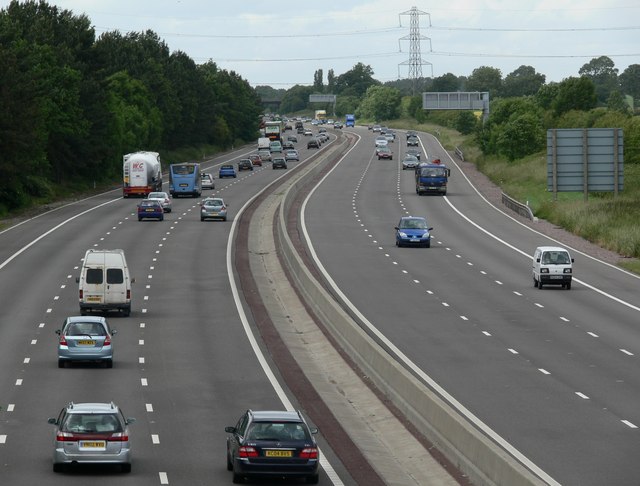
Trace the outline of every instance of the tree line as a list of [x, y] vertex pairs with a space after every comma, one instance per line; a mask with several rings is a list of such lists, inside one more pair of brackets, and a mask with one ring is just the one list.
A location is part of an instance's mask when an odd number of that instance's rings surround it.
[[88, 183], [113, 181], [122, 176], [122, 154], [138, 150], [165, 151], [184, 147], [213, 146], [223, 149], [238, 143], [255, 139], [261, 110], [260, 98], [252, 87], [236, 73], [220, 69], [213, 61], [198, 65], [182, 51], [170, 52], [167, 44], [152, 31], [128, 33], [107, 32], [97, 37], [89, 19], [41, 1], [14, 1], [0, 12], [0, 149], [0, 215], [28, 205], [32, 199], [45, 200], [60, 187], [85, 187]]
[[[313, 85], [307, 86], [297, 85], [287, 90], [258, 86], [256, 90], [271, 98], [280, 98], [282, 112], [310, 111], [318, 107], [309, 103], [309, 94], [328, 93], [337, 95], [335, 110], [336, 116], [341, 117], [348, 113], [355, 113], [358, 118], [373, 121], [387, 121], [399, 118], [412, 118], [420, 123], [429, 120], [444, 126], [454, 128], [464, 134], [474, 133], [484, 154], [502, 156], [509, 160], [515, 160], [543, 150], [546, 145], [546, 130], [550, 128], [622, 128], [624, 132], [625, 163], [640, 163], [640, 118], [634, 104], [640, 103], [640, 64], [630, 65], [621, 75], [609, 56], [600, 56], [583, 65], [576, 76], [569, 77], [559, 82], [546, 83], [546, 75], [537, 72], [532, 66], [523, 65], [504, 77], [499, 69], [488, 66], [480, 66], [468, 76], [459, 76], [449, 73], [439, 77], [414, 80], [400, 80], [383, 83], [376, 81], [372, 67], [358, 63], [350, 70], [338, 76], [330, 69], [324, 85], [322, 69], [315, 72]], [[490, 116], [485, 124], [471, 111], [423, 111], [421, 92], [442, 92], [471, 91], [489, 92], [491, 103]]]

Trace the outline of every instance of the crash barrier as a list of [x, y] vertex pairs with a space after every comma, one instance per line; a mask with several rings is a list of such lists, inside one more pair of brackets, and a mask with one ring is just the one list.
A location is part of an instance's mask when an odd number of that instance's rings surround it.
[[318, 162], [285, 183], [275, 230], [276, 242], [293, 282], [303, 297], [339, 344], [369, 378], [419, 430], [426, 437], [478, 486], [488, 485], [529, 486], [546, 484], [542, 480], [472, 424], [426, 385], [404, 367], [377, 341], [372, 338], [363, 328], [323, 286], [313, 275], [297, 252], [287, 232], [287, 217], [299, 191], [303, 189], [306, 181], [315, 176], [324, 168], [320, 158]]
[[460, 160], [464, 161], [464, 155], [462, 151], [459, 147], [456, 147], [455, 150], [455, 154]]
[[516, 200], [512, 198], [503, 192], [502, 193], [502, 203], [510, 209], [514, 211], [520, 215], [532, 221], [537, 221], [537, 219], [530, 208], [527, 204], [523, 204]]

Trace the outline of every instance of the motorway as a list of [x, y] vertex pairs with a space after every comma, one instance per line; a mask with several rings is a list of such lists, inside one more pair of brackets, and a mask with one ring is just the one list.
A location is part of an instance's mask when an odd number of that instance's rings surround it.
[[[202, 164], [216, 175], [216, 189], [202, 193], [222, 196], [229, 206], [229, 222], [200, 221], [198, 199], [173, 198], [173, 212], [166, 214], [163, 222], [136, 220], [136, 199], [123, 199], [121, 188], [59, 207], [0, 232], [0, 301], [2, 316], [0, 323], [0, 456], [0, 483], [4, 485], [68, 484], [133, 484], [138, 485], [183, 484], [194, 485], [231, 484], [231, 473], [226, 470], [224, 426], [234, 425], [245, 409], [282, 409], [295, 400], [280, 383], [270, 383], [263, 367], [272, 364], [269, 356], [256, 355], [237, 311], [243, 300], [235, 298], [227, 266], [233, 246], [228, 243], [235, 216], [254, 195], [288, 171], [272, 170], [269, 162], [251, 172], [239, 172], [237, 179], [217, 179], [217, 167], [223, 162], [235, 162], [254, 148], [246, 147]], [[123, 248], [134, 279], [131, 317], [107, 316], [114, 329], [114, 369], [79, 364], [63, 369], [57, 368], [57, 337], [54, 333], [66, 316], [79, 314], [76, 279], [85, 251], [90, 248]], [[115, 401], [127, 416], [138, 419], [130, 428], [134, 460], [131, 474], [121, 474], [117, 468], [81, 468], [58, 474], [52, 472], [53, 427], [46, 422], [70, 401]], [[337, 471], [345, 485], [354, 483], [320, 436], [319, 443], [326, 460], [319, 484], [343, 484], [329, 479], [325, 470]], [[298, 147], [303, 157], [316, 152], [306, 150], [306, 139], [299, 135]], [[289, 163], [289, 171], [305, 161]]]
[[[224, 425], [232, 425], [245, 408], [283, 408], [286, 401], [297, 402], [285, 386], [270, 383], [243, 326], [227, 266], [232, 246], [228, 241], [235, 216], [254, 195], [284, 173], [267, 165], [252, 172], [240, 172], [237, 179], [216, 180], [215, 192], [230, 204], [230, 222], [199, 222], [198, 199], [176, 199], [164, 222], [136, 221], [134, 200], [122, 199], [119, 189], [63, 206], [0, 232], [0, 391], [0, 455], [0, 483], [10, 485], [97, 484], [231, 484], [231, 476], [225, 467]], [[556, 244], [486, 203], [454, 165], [447, 197], [415, 195], [412, 172], [399, 170], [405, 148], [402, 131], [393, 145], [394, 160], [376, 160], [372, 133], [359, 126], [351, 131], [361, 137], [354, 150], [308, 195], [302, 223], [321, 266], [353, 306], [411, 360], [411, 365], [434, 381], [431, 385], [472, 423], [554, 485], [637, 484], [640, 423], [638, 357], [640, 353], [639, 279], [575, 251], [575, 278], [572, 290], [533, 287], [530, 256], [537, 245]], [[135, 279], [132, 316], [109, 318], [116, 330], [114, 369], [80, 365], [58, 370], [55, 331], [66, 316], [78, 314], [76, 275], [87, 248], [123, 248]], [[107, 468], [88, 468], [57, 475], [51, 471], [53, 428], [45, 422], [70, 401], [114, 401], [138, 421], [130, 427], [135, 454], [132, 472], [125, 475]], [[393, 226], [405, 214], [426, 215], [435, 235], [430, 249], [395, 248]], [[355, 482], [320, 435], [319, 440], [329, 468], [347, 485]], [[450, 161], [448, 155], [430, 135], [419, 135], [428, 155]], [[213, 167], [241, 157], [250, 147], [204, 164]], [[319, 484], [336, 484], [324, 469]]]
[[[574, 284], [570, 292], [559, 287], [533, 288], [530, 260], [536, 245], [557, 244], [485, 202], [454, 164], [447, 196], [416, 196], [412, 171], [402, 171], [399, 163], [406, 148], [402, 132], [392, 145], [394, 161], [378, 160], [374, 155], [374, 134], [361, 127], [354, 131], [362, 137], [358, 147], [308, 197], [303, 218], [310, 246], [317, 255], [317, 264], [346, 297], [345, 303], [364, 315], [365, 324], [375, 327], [406, 355], [414, 369], [429, 376], [432, 385], [471, 422], [551, 484], [580, 485], [638, 485], [640, 445], [640, 378], [638, 360], [640, 353], [640, 279], [575, 251]], [[394, 247], [394, 227], [402, 215], [424, 215], [434, 229], [431, 249]], [[423, 151], [450, 164], [454, 163], [431, 135], [420, 134]]]

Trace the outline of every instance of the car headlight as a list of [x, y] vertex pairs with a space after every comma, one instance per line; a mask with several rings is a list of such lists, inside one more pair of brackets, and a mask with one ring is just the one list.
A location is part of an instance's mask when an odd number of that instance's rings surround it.
[[426, 232], [422, 235], [422, 238], [427, 238], [429, 237], [429, 233], [428, 231]]
[[572, 269], [570, 268], [565, 268], [563, 272], [566, 274], [568, 274], [572, 273]]
[[549, 273], [549, 269], [547, 268], [541, 268], [540, 271], [540, 273]]
[[406, 238], [407, 236], [407, 234], [403, 232], [399, 232], [399, 236], [403, 238]]

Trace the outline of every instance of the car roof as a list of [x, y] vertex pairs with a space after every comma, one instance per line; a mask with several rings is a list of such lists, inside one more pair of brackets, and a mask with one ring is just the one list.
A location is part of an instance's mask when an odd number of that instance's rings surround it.
[[68, 323], [75, 322], [91, 322], [106, 323], [106, 319], [102, 316], [70, 316], [66, 319]]
[[568, 250], [562, 247], [552, 246], [541, 246], [536, 248], [538, 249], [536, 250], [547, 251], [561, 251], [568, 252]]
[[422, 220], [426, 221], [426, 218], [419, 216], [403, 216], [402, 218], [401, 216], [401, 221], [404, 220]]
[[225, 164], [227, 165], [223, 165], [219, 168], [233, 169], [233, 165]]
[[91, 402], [81, 403], [75, 403], [71, 402], [67, 405], [66, 409], [68, 413], [115, 413], [118, 411], [118, 407], [112, 402], [108, 403]]
[[276, 421], [284, 421], [299, 422], [303, 421], [298, 411], [270, 411], [250, 411], [254, 421], [269, 421], [267, 420]]

